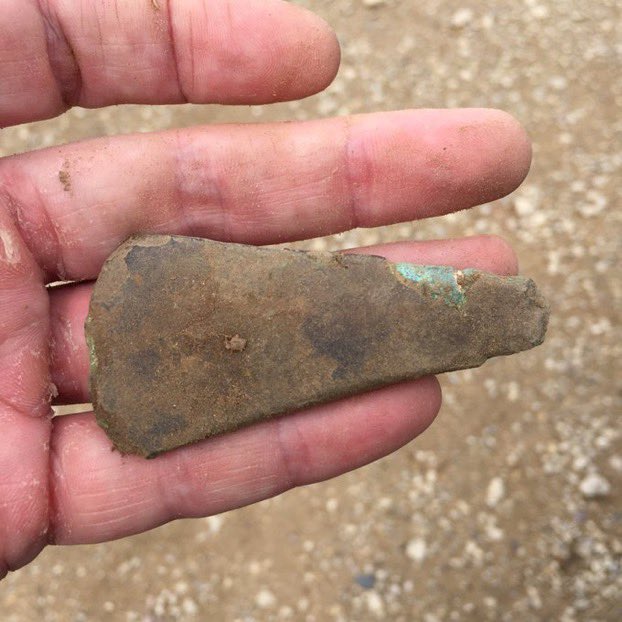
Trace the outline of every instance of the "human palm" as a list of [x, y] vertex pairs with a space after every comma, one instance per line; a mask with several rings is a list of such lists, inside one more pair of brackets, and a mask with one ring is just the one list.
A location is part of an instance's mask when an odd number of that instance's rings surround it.
[[[376, 114], [291, 124], [223, 125], [93, 140], [5, 158], [0, 161], [0, 560], [0, 577], [32, 560], [46, 544], [101, 542], [146, 530], [175, 518], [210, 515], [257, 501], [296, 486], [329, 478], [384, 456], [412, 439], [430, 424], [440, 405], [439, 385], [432, 377], [321, 406], [181, 449], [149, 461], [115, 452], [91, 413], [52, 418], [50, 404], [88, 402], [88, 355], [82, 330], [93, 282], [106, 256], [127, 237], [138, 232], [178, 233], [262, 245], [443, 214], [499, 198], [517, 187], [529, 168], [530, 148], [523, 129], [505, 113], [488, 110], [424, 110]], [[89, 2], [78, 0], [4, 0], [0, 23], [0, 126], [52, 117], [75, 105], [95, 107], [127, 102], [256, 104], [300, 98], [324, 88], [334, 76], [340, 58], [336, 39], [324, 22], [299, 7], [277, 0], [172, 0]], [[396, 244], [358, 250], [412, 262], [468, 266], [509, 274], [517, 268], [512, 250], [498, 238], [481, 238]], [[51, 289], [48, 284], [60, 280], [80, 283]]]

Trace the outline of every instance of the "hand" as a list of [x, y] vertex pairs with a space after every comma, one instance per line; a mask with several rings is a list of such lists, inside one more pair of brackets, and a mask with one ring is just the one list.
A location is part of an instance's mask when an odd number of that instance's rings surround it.
[[[254, 502], [298, 486], [332, 477], [390, 453], [424, 431], [440, 407], [440, 391], [433, 377], [318, 407], [166, 454], [152, 461], [116, 453], [90, 413], [51, 419], [50, 403], [88, 402], [88, 357], [82, 332], [92, 285], [106, 256], [129, 235], [138, 232], [179, 233], [254, 244], [281, 242], [442, 214], [499, 198], [517, 187], [529, 169], [530, 146], [522, 128], [505, 113], [487, 110], [421, 110], [302, 123], [203, 127], [146, 135], [117, 136], [24, 154], [0, 160], [0, 577], [32, 560], [46, 544], [99, 542], [141, 532], [175, 518], [209, 515]], [[74, 105], [94, 107], [126, 102], [149, 103], [214, 102], [256, 104], [304, 97], [323, 88], [332, 80], [339, 62], [338, 44], [326, 24], [303, 9], [279, 0], [155, 0], [139, 2], [82, 2], [78, 0], [5, 0], [0, 18], [0, 122], [2, 126], [51, 117]], [[512, 250], [498, 238], [478, 238], [398, 244], [360, 250], [402, 260], [511, 273], [517, 268]], [[47, 289], [46, 284], [58, 280], [82, 281], [74, 286]]]

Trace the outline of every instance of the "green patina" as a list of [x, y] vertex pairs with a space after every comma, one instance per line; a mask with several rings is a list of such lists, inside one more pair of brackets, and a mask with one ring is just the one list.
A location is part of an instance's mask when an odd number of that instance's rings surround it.
[[458, 278], [470, 277], [476, 274], [476, 270], [468, 269], [460, 271], [448, 266], [425, 266], [408, 263], [395, 263], [395, 269], [401, 278], [415, 284], [425, 286], [432, 298], [441, 298], [448, 304], [459, 307], [465, 303], [465, 291]]

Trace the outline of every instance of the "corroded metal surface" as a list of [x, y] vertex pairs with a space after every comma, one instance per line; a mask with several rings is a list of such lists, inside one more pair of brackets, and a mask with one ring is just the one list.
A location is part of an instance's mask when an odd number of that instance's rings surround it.
[[542, 343], [549, 313], [532, 280], [516, 277], [499, 277], [477, 271], [390, 263], [380, 257], [277, 250], [172, 236], [141, 236], [124, 243], [105, 263], [94, 291], [86, 327], [91, 356], [91, 390], [98, 421], [120, 451], [149, 456], [287, 412], [397, 382], [446, 371], [478, 366], [490, 357], [518, 352]]

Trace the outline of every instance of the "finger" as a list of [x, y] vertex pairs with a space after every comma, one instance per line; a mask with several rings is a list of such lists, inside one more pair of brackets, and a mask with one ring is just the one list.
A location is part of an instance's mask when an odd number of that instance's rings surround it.
[[48, 520], [48, 477], [49, 455], [48, 451], [51, 426], [49, 418], [33, 417], [28, 413], [19, 412], [9, 405], [0, 397], [0, 423], [2, 427], [2, 446], [0, 450], [0, 580], [10, 570], [14, 570], [31, 561], [45, 545]]
[[403, 261], [420, 264], [431, 265], [445, 265], [460, 269], [471, 268], [495, 274], [510, 276], [518, 274], [518, 259], [514, 250], [507, 241], [500, 237], [491, 235], [482, 235], [469, 237], [443, 240], [433, 240], [412, 242], [404, 241], [353, 249], [346, 251], [360, 254], [379, 255], [395, 263]]
[[436, 378], [427, 378], [416, 382], [377, 391], [274, 420], [163, 455], [153, 460], [110, 452], [110, 442], [91, 415], [72, 415], [54, 419], [52, 471], [53, 507], [55, 511], [50, 530], [52, 541], [61, 544], [99, 542], [138, 533], [177, 518], [210, 515], [265, 499], [293, 487], [323, 480], [361, 466], [395, 450], [419, 434], [431, 423], [440, 405], [440, 392]]
[[0, 29], [0, 126], [51, 117], [74, 105], [96, 107], [122, 103], [264, 103], [304, 97], [322, 89], [332, 81], [339, 63], [339, 48], [334, 34], [323, 20], [302, 8], [280, 0], [144, 0], [140, 2], [85, 2], [81, 0], [41, 0], [34, 2], [3, 0]]
[[48, 450], [51, 427], [49, 415], [50, 380], [48, 370], [49, 300], [41, 280], [42, 276], [16, 231], [12, 219], [0, 209], [0, 555], [0, 579], [10, 570], [15, 569], [33, 559], [46, 542], [46, 526], [48, 522]]
[[[81, 284], [67, 287], [55, 288], [50, 292], [52, 336], [51, 356], [52, 378], [59, 392], [58, 403], [82, 403], [91, 401], [88, 385], [89, 369], [89, 357], [84, 335], [84, 326], [92, 290], [92, 284]], [[470, 267], [501, 274], [515, 274], [517, 269], [516, 257], [510, 246], [499, 238], [490, 235], [452, 240], [394, 244], [355, 249], [355, 252], [382, 255], [393, 261], [407, 261], [424, 264], [449, 265], [458, 268]]]
[[148, 231], [197, 235], [220, 240], [264, 244], [318, 236], [358, 227], [371, 227], [451, 212], [499, 198], [516, 188], [529, 169], [530, 147], [524, 131], [512, 117], [496, 110], [455, 110], [451, 111], [430, 110], [379, 114], [304, 123], [249, 126], [221, 126], [145, 136], [130, 136], [98, 140], [17, 156], [0, 162], [0, 204], [12, 211], [31, 250], [48, 274], [71, 280], [94, 279], [107, 255], [132, 233]]

